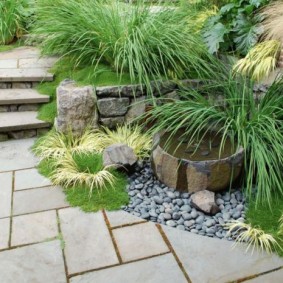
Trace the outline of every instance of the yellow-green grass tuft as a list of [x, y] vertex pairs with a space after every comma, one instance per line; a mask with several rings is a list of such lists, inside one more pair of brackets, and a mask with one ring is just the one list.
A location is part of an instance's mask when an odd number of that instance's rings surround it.
[[277, 62], [280, 54], [281, 47], [281, 43], [277, 40], [270, 40], [258, 44], [250, 50], [245, 58], [241, 59], [234, 65], [233, 70], [234, 72], [242, 74], [242, 75], [251, 77], [254, 81], [259, 81], [268, 76], [276, 67]]
[[251, 248], [251, 253], [253, 253], [255, 249], [261, 251], [261, 252], [266, 251], [267, 253], [271, 253], [277, 249], [281, 249], [280, 245], [274, 237], [270, 234], [264, 232], [261, 228], [257, 227], [253, 227], [249, 224], [238, 221], [234, 221], [227, 224], [228, 232], [227, 236], [231, 235], [233, 231], [237, 233], [235, 241], [233, 245], [234, 247], [240, 243], [247, 243], [246, 252], [248, 252]]

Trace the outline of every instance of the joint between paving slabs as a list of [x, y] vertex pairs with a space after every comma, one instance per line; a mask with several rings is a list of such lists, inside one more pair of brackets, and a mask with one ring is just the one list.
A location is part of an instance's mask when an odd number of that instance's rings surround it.
[[8, 248], [11, 248], [12, 233], [13, 217], [13, 201], [14, 197], [15, 181], [15, 171], [12, 171], [12, 184], [11, 201], [10, 218], [9, 236], [8, 244]]
[[94, 269], [92, 269], [76, 273], [70, 274], [68, 277], [70, 278], [86, 274], [92, 272], [100, 271], [101, 270], [105, 270], [111, 268], [129, 264], [145, 260], [161, 256], [172, 253], [170, 252], [164, 252], [159, 254], [146, 257], [129, 261], [125, 262], [124, 261], [121, 265], [120, 263], [111, 265], [98, 268]]
[[67, 263], [64, 249], [65, 247], [64, 239], [63, 236], [60, 224], [60, 219], [58, 210], [56, 210], [57, 223], [58, 229], [58, 234], [59, 232], [58, 239], [60, 236], [60, 241], [62, 253], [64, 265], [65, 272], [66, 278], [67, 283], [69, 283], [69, 276]]
[[184, 268], [182, 263], [178, 257], [176, 253], [169, 240], [164, 232], [162, 228], [159, 224], [156, 224], [156, 226], [160, 233], [164, 241], [168, 247], [170, 251], [174, 257], [178, 265], [182, 272], [188, 283], [192, 283], [192, 282], [189, 277], [189, 276]]
[[122, 258], [115, 239], [113, 234], [109, 220], [106, 214], [105, 210], [102, 210], [102, 215], [103, 213], [104, 220], [108, 229], [110, 236], [111, 237], [114, 248], [120, 265], [121, 264], [123, 263]]
[[139, 222], [130, 223], [126, 224], [124, 224], [117, 226], [111, 227], [111, 230], [113, 230], [121, 228], [129, 227], [141, 224], [143, 224], [147, 223], [147, 221], [143, 221], [143, 220]]
[[270, 273], [278, 271], [282, 269], [283, 269], [283, 266], [280, 266], [280, 267], [273, 269], [260, 273], [249, 276], [243, 278], [228, 282], [226, 283], [240, 283], [245, 282], [249, 280], [257, 278]]
[[29, 167], [27, 168], [23, 168], [15, 170], [10, 170], [0, 171], [0, 175], [2, 173], [7, 173], [12, 171], [16, 172], [17, 171], [21, 171], [33, 169], [37, 168], [35, 167]]

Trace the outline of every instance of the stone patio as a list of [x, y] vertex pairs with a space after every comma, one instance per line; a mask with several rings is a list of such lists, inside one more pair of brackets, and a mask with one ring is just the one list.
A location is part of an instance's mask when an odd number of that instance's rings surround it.
[[61, 188], [52, 186], [50, 181], [38, 174], [35, 168], [38, 162], [37, 158], [29, 151], [35, 139], [9, 141], [0, 143], [0, 283], [32, 282], [39, 283], [134, 283], [181, 283], [185, 282], [200, 283], [242, 282], [255, 283], [282, 282], [283, 270], [283, 260], [274, 255], [254, 253], [253, 255], [246, 254], [243, 246], [231, 249], [232, 242], [204, 237], [187, 232], [146, 222], [123, 211], [108, 212], [102, 211], [95, 213], [85, 213], [76, 208], [69, 207]]

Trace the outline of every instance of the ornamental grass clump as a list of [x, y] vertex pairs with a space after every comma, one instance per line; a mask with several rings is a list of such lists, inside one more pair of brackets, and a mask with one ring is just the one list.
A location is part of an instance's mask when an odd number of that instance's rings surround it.
[[27, 8], [31, 0], [1, 0], [0, 3], [0, 45], [5, 45], [11, 43], [15, 37], [19, 37], [23, 32], [25, 28], [25, 22], [29, 15]]
[[63, 157], [59, 159], [53, 160], [54, 169], [50, 176], [51, 181], [56, 185], [61, 185], [65, 188], [70, 188], [78, 186], [86, 186], [89, 190], [89, 194], [91, 195], [94, 189], [101, 191], [109, 186], [113, 187], [115, 179], [115, 177], [111, 171], [114, 169], [114, 166], [103, 166], [102, 154], [93, 153], [91, 154], [79, 153], [75, 153], [71, 154], [67, 153]]
[[41, 159], [56, 159], [60, 158], [64, 156], [68, 153], [70, 154], [77, 153], [91, 153], [97, 151], [102, 147], [100, 140], [99, 140], [96, 132], [90, 129], [86, 129], [81, 136], [77, 136], [73, 134], [71, 130], [66, 134], [61, 133], [54, 130], [51, 131], [46, 135], [38, 139], [35, 145], [33, 150], [37, 156]]
[[262, 252], [265, 251], [268, 253], [272, 253], [272, 251], [281, 248], [279, 244], [276, 240], [271, 234], [265, 233], [261, 228], [253, 227], [249, 224], [244, 223], [237, 221], [229, 223], [225, 226], [229, 229], [228, 230], [227, 236], [229, 236], [233, 233], [237, 234], [235, 241], [233, 245], [234, 247], [241, 243], [247, 243], [246, 250], [247, 253], [251, 248], [251, 254], [256, 249]]
[[281, 48], [281, 43], [277, 40], [270, 40], [258, 44], [249, 51], [245, 58], [241, 59], [235, 64], [233, 68], [234, 72], [239, 73], [243, 75], [251, 77], [254, 80], [259, 81], [268, 76], [276, 67], [277, 62], [280, 54]]
[[213, 60], [207, 51], [199, 36], [193, 33], [188, 25], [187, 14], [180, 9], [163, 6], [159, 12], [151, 12], [151, 6], [139, 1], [133, 5], [127, 4], [114, 0], [110, 1], [68, 0], [37, 0], [36, 20], [33, 32], [35, 37], [39, 36], [43, 37], [42, 50], [44, 54], [58, 54], [64, 56], [71, 56], [75, 59], [77, 64], [86, 63], [93, 66], [94, 73], [99, 63], [106, 63], [112, 67], [120, 77], [124, 73], [129, 73], [132, 82], [145, 83], [151, 89], [150, 81], [157, 78], [168, 79], [169, 75], [175, 78], [202, 76], [207, 76], [213, 73], [210, 66], [207, 62]]
[[100, 143], [101, 147], [99, 149], [100, 152], [104, 150], [107, 147], [113, 144], [117, 143], [121, 143], [126, 144], [133, 149], [134, 153], [136, 154], [138, 158], [142, 159], [148, 157], [152, 148], [152, 136], [148, 133], [144, 133], [142, 127], [138, 125], [125, 125], [121, 126], [117, 126], [116, 130], [111, 130], [105, 127], [98, 131], [97, 135], [101, 142]]
[[[220, 81], [212, 81], [203, 85], [197, 90], [189, 89], [180, 94], [181, 99], [173, 102], [154, 107], [148, 114], [154, 122], [154, 131], [157, 132], [164, 130], [170, 132], [174, 136], [178, 131], [182, 129], [185, 137], [191, 137], [187, 144], [193, 144], [195, 140], [201, 140], [206, 132], [213, 131], [223, 136], [220, 146], [220, 152], [228, 138], [234, 146], [233, 150], [236, 151], [239, 147], [243, 147], [245, 151], [244, 166], [243, 185], [248, 197], [253, 197], [253, 191], [256, 190], [256, 202], [270, 202], [272, 195], [283, 195], [283, 189], [282, 185], [283, 181], [282, 171], [283, 157], [283, 130], [282, 126], [283, 110], [283, 79], [276, 80], [271, 86], [263, 98], [258, 103], [254, 98], [253, 87], [253, 83], [247, 79], [241, 78], [235, 79], [231, 74], [226, 80]], [[222, 103], [216, 103], [219, 96]]]

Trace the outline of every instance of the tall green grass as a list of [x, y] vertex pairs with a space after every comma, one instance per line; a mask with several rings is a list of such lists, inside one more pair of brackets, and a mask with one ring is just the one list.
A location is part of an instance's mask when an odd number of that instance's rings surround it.
[[[249, 81], [245, 80], [237, 81], [231, 77], [222, 82], [213, 81], [203, 86], [201, 90], [187, 90], [181, 96], [181, 100], [155, 107], [148, 115], [155, 121], [155, 131], [166, 130], [175, 133], [180, 129], [184, 127], [187, 136], [191, 137], [190, 142], [203, 137], [203, 133], [209, 131], [216, 131], [222, 134], [222, 147], [226, 139], [230, 139], [235, 146], [235, 151], [237, 146], [242, 146], [245, 150], [245, 170], [244, 185], [250, 198], [255, 187], [257, 203], [266, 201], [269, 202], [274, 194], [283, 195], [283, 176], [282, 172], [283, 156], [283, 130], [282, 126], [283, 110], [283, 79], [275, 81], [263, 99], [257, 104], [254, 98], [253, 89], [253, 84]], [[216, 98], [220, 95], [224, 101], [219, 103]]]
[[34, 36], [43, 36], [42, 48], [43, 53], [73, 56], [77, 64], [86, 63], [93, 66], [94, 72], [99, 63], [108, 63], [118, 74], [129, 73], [132, 81], [149, 84], [151, 80], [158, 78], [179, 78], [187, 76], [192, 77], [207, 76], [213, 72], [208, 62], [213, 60], [207, 52], [200, 38], [192, 32], [188, 23], [188, 15], [181, 9], [164, 6], [160, 12], [151, 12], [151, 6], [140, 2], [134, 5], [125, 4], [118, 1], [60, 0], [38, 0], [36, 12], [37, 18], [33, 32]]
[[33, 0], [1, 0], [0, 3], [0, 45], [5, 45], [11, 43], [15, 37], [19, 37], [22, 33], [25, 27], [25, 23], [29, 15], [27, 7], [28, 8], [29, 3]]

